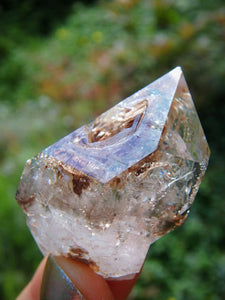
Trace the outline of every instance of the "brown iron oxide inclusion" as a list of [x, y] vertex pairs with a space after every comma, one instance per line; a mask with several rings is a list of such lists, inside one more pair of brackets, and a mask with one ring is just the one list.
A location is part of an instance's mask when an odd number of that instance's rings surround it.
[[83, 249], [78, 247], [79, 248], [70, 248], [67, 254], [67, 257], [73, 260], [77, 260], [89, 266], [94, 272], [98, 272], [99, 270], [99, 268], [97, 264], [93, 261], [89, 259], [84, 258], [87, 257], [89, 253]]
[[72, 185], [73, 183], [73, 189], [74, 193], [75, 193], [79, 196], [81, 196], [83, 190], [88, 188], [88, 187], [90, 184], [90, 178], [87, 176], [83, 175], [73, 174]]

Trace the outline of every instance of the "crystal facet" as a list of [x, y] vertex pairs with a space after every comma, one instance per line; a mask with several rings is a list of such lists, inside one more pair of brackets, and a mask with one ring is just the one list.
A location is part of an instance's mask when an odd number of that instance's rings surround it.
[[181, 225], [185, 220], [194, 199], [207, 166], [209, 157], [209, 149], [189, 91], [180, 66], [168, 73], [118, 104], [97, 118], [93, 123], [83, 126], [44, 150], [35, 157], [27, 161], [16, 195], [17, 200], [27, 215], [28, 225], [37, 243], [44, 254], [62, 255], [85, 261], [99, 274], [106, 278], [131, 278], [141, 269], [150, 245], [161, 236]]

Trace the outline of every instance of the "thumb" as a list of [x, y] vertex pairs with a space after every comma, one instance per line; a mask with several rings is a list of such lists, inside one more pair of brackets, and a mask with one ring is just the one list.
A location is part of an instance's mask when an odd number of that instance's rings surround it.
[[18, 297], [17, 300], [49, 300], [53, 299], [56, 300], [71, 299], [104, 300], [125, 300], [136, 281], [137, 277], [131, 280], [115, 281], [106, 281], [100, 276], [93, 272], [93, 270], [83, 263], [63, 257], [54, 257], [50, 255], [42, 261], [33, 278], [31, 281]]

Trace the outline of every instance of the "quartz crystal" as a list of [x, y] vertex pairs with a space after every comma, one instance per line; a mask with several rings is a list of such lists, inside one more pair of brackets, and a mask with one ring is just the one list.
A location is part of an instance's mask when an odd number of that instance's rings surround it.
[[184, 222], [194, 199], [207, 166], [209, 157], [209, 148], [181, 68], [177, 67], [165, 75], [121, 102], [98, 117], [93, 123], [81, 127], [44, 150], [34, 158], [28, 160], [22, 175], [16, 196], [18, 202], [26, 214], [28, 225], [43, 254], [62, 255], [86, 262], [99, 274], [106, 278], [131, 278], [141, 269], [150, 245], [160, 237], [179, 226]]

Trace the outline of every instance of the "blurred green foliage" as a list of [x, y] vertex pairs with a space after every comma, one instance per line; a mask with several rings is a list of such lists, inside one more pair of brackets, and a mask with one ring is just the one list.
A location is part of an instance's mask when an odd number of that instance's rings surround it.
[[62, 2], [44, 1], [45, 5], [38, 6], [42, 1], [1, 1], [0, 7], [1, 23], [0, 48], [0, 196], [0, 299], [14, 299], [29, 279], [41, 259], [41, 255], [25, 224], [25, 218], [14, 198], [19, 178], [26, 160], [83, 123], [92, 120], [95, 116], [122, 99], [165, 73], [177, 65], [181, 65], [191, 90], [212, 151], [210, 164], [189, 217], [184, 226], [162, 238], [151, 246], [148, 257], [139, 280], [129, 299], [204, 300], [216, 300], [225, 299], [225, 238], [224, 234], [225, 222], [224, 188], [225, 172], [224, 148], [225, 92], [224, 86], [225, 76], [225, 10], [224, 1], [214, 0], [179, 1], [171, 0], [131, 0], [103, 1], [91, 6], [83, 5], [73, 1]]

